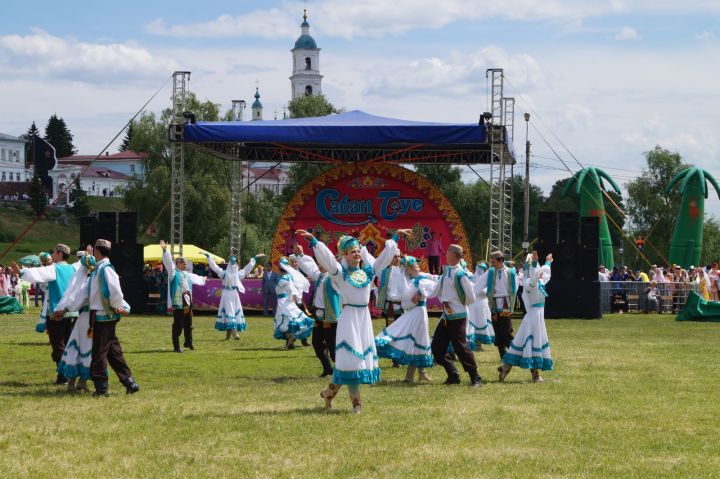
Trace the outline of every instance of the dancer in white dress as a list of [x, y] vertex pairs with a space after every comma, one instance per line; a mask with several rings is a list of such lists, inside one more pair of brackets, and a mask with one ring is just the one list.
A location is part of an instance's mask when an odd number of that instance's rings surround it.
[[296, 339], [304, 341], [311, 335], [314, 322], [297, 304], [297, 297], [301, 295], [302, 291], [309, 290], [309, 280], [290, 265], [288, 258], [282, 257], [279, 261], [279, 266], [286, 273], [278, 277], [275, 289], [278, 300], [274, 323], [274, 339], [286, 340], [286, 349], [294, 349], [294, 343]]
[[523, 292], [523, 298], [527, 311], [518, 330], [507, 351], [502, 358], [503, 364], [498, 368], [500, 381], [503, 381], [513, 366], [518, 366], [524, 369], [530, 369], [533, 382], [543, 382], [539, 370], [553, 370], [553, 364], [550, 354], [550, 347], [544, 317], [544, 307], [547, 294], [545, 288], [551, 277], [552, 254], [548, 254], [544, 266], [539, 266], [537, 250], [526, 258]]
[[216, 273], [222, 281], [223, 288], [216, 318], [215, 329], [219, 331], [226, 331], [226, 341], [231, 338], [240, 339], [238, 333], [246, 330], [246, 323], [240, 298], [240, 294], [246, 291], [241, 281], [254, 269], [258, 259], [265, 256], [264, 254], [259, 254], [252, 258], [249, 262], [243, 269], [239, 269], [236, 256], [230, 256], [226, 270], [221, 269], [215, 262], [211, 254], [205, 253], [209, 268]]
[[404, 312], [398, 319], [384, 329], [375, 339], [379, 357], [390, 358], [399, 364], [408, 366], [405, 381], [411, 383], [417, 368], [420, 381], [430, 381], [424, 368], [433, 367], [433, 359], [431, 350], [426, 303], [427, 296], [437, 287], [438, 276], [423, 274], [420, 270], [417, 259], [411, 256], [406, 256], [400, 261], [404, 268], [399, 288]]
[[[90, 327], [90, 316], [88, 307], [83, 307], [80, 311], [56, 371], [68, 379], [67, 389], [69, 392], [82, 391], [89, 392], [86, 382], [91, 377], [90, 370], [93, 342]], [[87, 285], [89, 274], [96, 268], [96, 261], [91, 252], [80, 258], [80, 264], [69, 286], [54, 312], [61, 316], [65, 309], [77, 300], [76, 295], [88, 295]]]
[[347, 265], [339, 263], [325, 244], [319, 241], [310, 233], [302, 229], [296, 232], [309, 240], [317, 262], [328, 272], [334, 288], [343, 298], [343, 305], [338, 324], [336, 338], [336, 361], [332, 380], [326, 389], [320, 393], [328, 410], [332, 407], [332, 402], [343, 383], [348, 385], [354, 413], [359, 413], [361, 409], [360, 384], [373, 384], [379, 380], [380, 373], [369, 309], [369, 302], [373, 278], [389, 265], [398, 250], [397, 234], [410, 235], [412, 230], [397, 230], [396, 235], [386, 241], [382, 252], [372, 265], [361, 265], [361, 249], [358, 240], [349, 236], [342, 237], [338, 243], [338, 251]]
[[[42, 333], [46, 333], [46, 325], [48, 313], [49, 297], [48, 282], [41, 282], [37, 284], [43, 292], [43, 298], [41, 312], [35, 327], [36, 332]], [[39, 254], [40, 261], [42, 266], [48, 266], [53, 263], [51, 255], [45, 251]]]
[[473, 290], [477, 300], [468, 307], [467, 343], [471, 350], [475, 351], [480, 350], [482, 344], [493, 344], [495, 339], [495, 335], [491, 320], [492, 319], [487, 296], [487, 277], [488, 265], [483, 261], [477, 263], [474, 275], [471, 279], [473, 283]]

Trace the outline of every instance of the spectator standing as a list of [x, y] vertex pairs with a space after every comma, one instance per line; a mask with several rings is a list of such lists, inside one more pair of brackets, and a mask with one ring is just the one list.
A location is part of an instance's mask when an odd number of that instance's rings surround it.
[[263, 316], [269, 316], [268, 309], [272, 312], [271, 316], [274, 317], [277, 305], [277, 297], [275, 287], [278, 279], [278, 275], [271, 266], [264, 271], [262, 278], [263, 309]]
[[442, 240], [439, 238], [435, 238], [435, 233], [431, 231], [430, 235], [430, 239], [428, 243], [428, 252], [429, 270], [430, 274], [440, 275], [442, 271], [440, 264], [440, 258], [444, 251], [442, 244]]

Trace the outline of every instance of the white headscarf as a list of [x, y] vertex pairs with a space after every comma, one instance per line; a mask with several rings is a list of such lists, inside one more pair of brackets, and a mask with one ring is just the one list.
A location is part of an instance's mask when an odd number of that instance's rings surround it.
[[298, 290], [302, 293], [308, 293], [310, 290], [310, 283], [308, 279], [288, 263], [286, 258], [281, 258], [280, 263], [280, 267], [291, 276], [294, 284]]

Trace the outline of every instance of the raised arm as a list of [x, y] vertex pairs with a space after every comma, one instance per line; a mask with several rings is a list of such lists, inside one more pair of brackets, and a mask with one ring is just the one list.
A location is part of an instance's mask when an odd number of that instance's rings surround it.
[[317, 264], [313, 258], [308, 255], [303, 254], [298, 257], [298, 263], [300, 270], [308, 276], [309, 276], [312, 281], [316, 281], [320, 275], [320, 270]]
[[392, 239], [386, 240], [383, 250], [377, 258], [372, 266], [376, 275], [378, 275], [387, 267], [391, 264], [393, 259], [399, 250], [397, 242], [400, 235], [408, 237], [412, 235], [412, 230], [408, 229], [398, 229]]
[[49, 266], [45, 266], [30, 268], [23, 268], [19, 270], [19, 277], [22, 279], [31, 283], [48, 282], [56, 280], [56, 270], [54, 264]]
[[342, 270], [342, 266], [337, 261], [334, 255], [325, 244], [315, 238], [312, 234], [305, 230], [297, 230], [296, 233], [302, 236], [309, 241], [315, 255], [318, 264], [322, 266], [329, 274], [331, 276], [335, 276], [338, 272]]
[[205, 255], [207, 259], [209, 268], [221, 279], [224, 279], [226, 273], [217, 265], [213, 258], [209, 253], [205, 253]]
[[238, 279], [241, 280], [245, 278], [249, 274], [253, 271], [257, 263], [257, 259], [266, 255], [262, 254], [259, 254], [254, 257], [246, 264], [244, 268], [238, 271]]
[[163, 251], [162, 258], [164, 266], [167, 272], [168, 280], [169, 282], [173, 280], [175, 275], [175, 264], [171, 254], [166, 248], [166, 245], [164, 241], [161, 241], [160, 244]]

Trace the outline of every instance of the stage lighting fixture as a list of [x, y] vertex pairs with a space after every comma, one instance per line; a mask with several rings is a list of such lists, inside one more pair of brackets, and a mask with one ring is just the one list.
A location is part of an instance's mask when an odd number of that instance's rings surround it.
[[484, 112], [482, 115], [482, 117], [486, 123], [488, 123], [490, 122], [492, 118], [492, 114], [489, 112]]
[[183, 117], [191, 124], [196, 124], [196, 114], [190, 111], [186, 111], [184, 112], [183, 113]]

